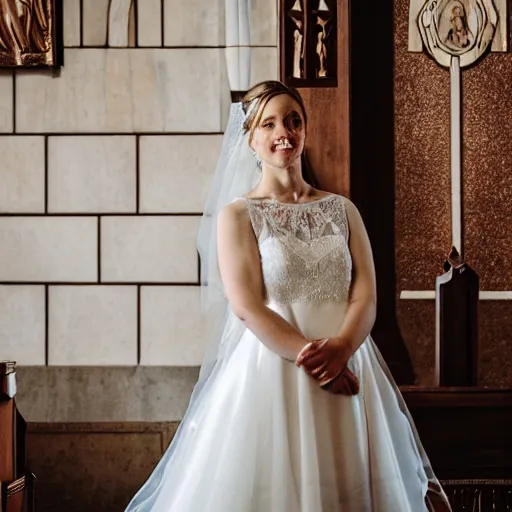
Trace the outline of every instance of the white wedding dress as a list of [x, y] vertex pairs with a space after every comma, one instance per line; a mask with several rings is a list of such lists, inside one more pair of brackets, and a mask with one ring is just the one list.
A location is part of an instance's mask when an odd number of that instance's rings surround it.
[[[127, 511], [187, 512], [420, 512], [428, 509], [425, 498], [429, 484], [438, 485], [401, 396], [373, 341], [369, 337], [351, 358], [349, 366], [360, 381], [360, 393], [355, 396], [335, 395], [323, 390], [301, 369], [267, 349], [250, 330], [246, 330], [229, 356], [211, 375], [212, 382], [201, 391], [204, 395], [182, 426], [169, 451], [146, 484], [131, 502]], [[244, 199], [258, 242], [269, 307], [275, 311], [310, 339], [336, 336], [346, 312], [350, 290], [352, 263], [348, 245], [349, 232], [344, 197], [333, 195], [313, 202], [302, 204], [285, 204], [269, 200]]]

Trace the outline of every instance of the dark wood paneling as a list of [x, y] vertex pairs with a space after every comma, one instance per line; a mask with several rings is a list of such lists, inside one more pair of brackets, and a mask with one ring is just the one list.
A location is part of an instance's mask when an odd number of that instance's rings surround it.
[[419, 434], [436, 474], [441, 480], [454, 479], [512, 479], [512, 390], [506, 390], [479, 388], [436, 388], [402, 387], [401, 391], [414, 419]]
[[177, 427], [177, 422], [164, 423], [30, 423], [27, 442], [28, 458], [28, 467], [36, 475], [35, 494], [36, 512], [111, 512], [124, 510], [129, 501], [146, 480], [166, 449]]

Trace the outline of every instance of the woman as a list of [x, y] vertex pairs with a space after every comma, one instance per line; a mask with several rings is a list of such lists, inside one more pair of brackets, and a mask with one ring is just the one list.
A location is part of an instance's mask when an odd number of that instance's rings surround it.
[[370, 245], [359, 213], [350, 200], [312, 188], [303, 178], [303, 156], [307, 122], [303, 101], [297, 91], [278, 82], [265, 82], [254, 87], [232, 111], [221, 156], [199, 236], [205, 297], [211, 306], [224, 304], [219, 298], [225, 293], [229, 306], [220, 341], [208, 354], [186, 415], [173, 442], [149, 480], [129, 505], [127, 511], [188, 512], [412, 512], [451, 509], [424, 453], [402, 399], [369, 335], [375, 316], [375, 279]]

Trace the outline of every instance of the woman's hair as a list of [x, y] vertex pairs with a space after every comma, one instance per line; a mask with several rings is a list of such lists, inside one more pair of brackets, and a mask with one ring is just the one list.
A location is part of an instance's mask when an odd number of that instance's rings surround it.
[[[243, 110], [247, 116], [243, 126], [245, 133], [250, 132], [249, 141], [251, 141], [253, 136], [254, 131], [259, 124], [264, 110], [269, 101], [274, 97], [285, 93], [299, 103], [304, 119], [305, 125], [307, 128], [307, 116], [305, 106], [302, 98], [298, 90], [293, 87], [284, 84], [278, 81], [272, 81], [270, 80], [259, 83], [254, 86], [246, 93], [242, 99]], [[301, 155], [303, 176], [306, 182], [316, 188], [316, 180], [304, 154]]]

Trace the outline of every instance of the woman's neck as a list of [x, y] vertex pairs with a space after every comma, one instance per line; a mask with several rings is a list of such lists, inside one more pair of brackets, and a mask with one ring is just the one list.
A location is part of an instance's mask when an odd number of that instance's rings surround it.
[[271, 199], [284, 200], [288, 202], [299, 202], [303, 197], [308, 196], [312, 188], [303, 178], [300, 166], [288, 169], [277, 169], [267, 168], [264, 166], [262, 170], [262, 178], [256, 189], [253, 191], [253, 195], [260, 197], [266, 197]]

